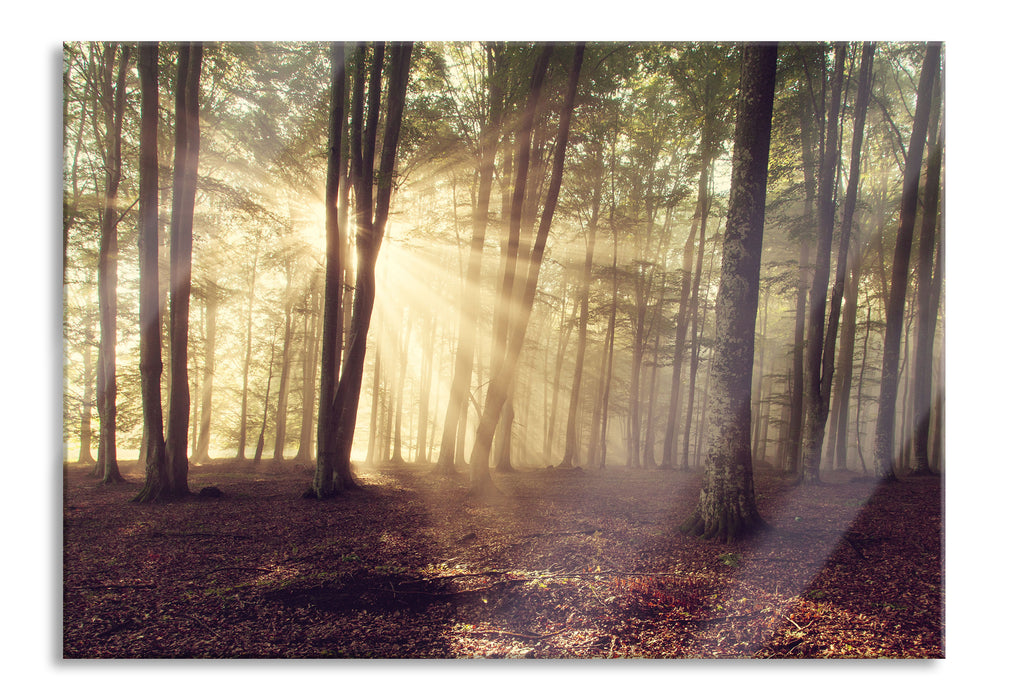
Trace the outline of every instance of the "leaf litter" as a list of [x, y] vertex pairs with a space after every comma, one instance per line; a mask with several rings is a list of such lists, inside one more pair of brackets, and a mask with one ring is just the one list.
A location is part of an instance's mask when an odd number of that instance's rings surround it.
[[312, 476], [308, 465], [247, 467], [228, 461], [190, 468], [190, 490], [215, 485], [222, 497], [148, 505], [129, 502], [142, 483], [142, 472], [127, 473], [128, 483], [101, 487], [86, 468], [69, 466], [64, 480], [64, 656], [68, 658], [820, 658], [940, 658], [944, 656], [943, 502], [941, 478], [925, 477], [880, 484], [845, 472], [826, 472], [824, 486], [793, 486], [769, 472], [756, 472], [758, 508], [771, 527], [755, 537], [726, 545], [686, 536], [677, 529], [695, 507], [701, 478], [697, 474], [659, 471], [533, 469], [494, 476], [503, 495], [488, 503], [468, 498], [465, 478], [438, 478], [425, 466], [389, 465], [358, 473], [364, 488], [323, 502], [299, 498]]

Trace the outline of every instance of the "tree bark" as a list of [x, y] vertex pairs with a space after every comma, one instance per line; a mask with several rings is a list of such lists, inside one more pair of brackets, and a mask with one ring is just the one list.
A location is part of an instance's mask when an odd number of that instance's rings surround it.
[[206, 311], [205, 326], [206, 337], [204, 367], [200, 408], [199, 436], [193, 458], [194, 462], [201, 463], [209, 462], [209, 446], [212, 410], [213, 382], [215, 371], [215, 363], [217, 324], [217, 315], [219, 303], [219, 293], [213, 283], [208, 283], [204, 292], [204, 298]]
[[729, 542], [762, 528], [763, 521], [757, 511], [754, 491], [750, 439], [750, 414], [754, 336], [758, 296], [761, 251], [777, 52], [777, 44], [749, 44], [744, 47], [733, 156], [733, 165], [723, 253], [722, 272], [716, 303], [716, 332], [711, 374], [710, 420], [714, 430], [709, 439], [703, 483], [697, 509], [683, 527], [683, 531], [719, 541]]
[[293, 332], [293, 307], [292, 280], [291, 272], [288, 270], [284, 309], [285, 316], [284, 327], [284, 336], [281, 355], [281, 370], [279, 379], [275, 439], [273, 460], [277, 462], [283, 462], [283, 453], [287, 440], [288, 396], [290, 388], [290, 378]]
[[170, 338], [172, 371], [166, 447], [170, 491], [175, 498], [189, 494], [187, 442], [190, 402], [188, 378], [188, 341], [192, 264], [193, 223], [200, 139], [199, 114], [199, 84], [202, 60], [202, 44], [194, 43], [180, 45], [176, 89], [176, 142], [172, 210], [170, 230], [171, 246], [171, 273]]
[[586, 243], [586, 255], [582, 273], [579, 304], [578, 335], [575, 362], [566, 427], [564, 454], [559, 466], [566, 467], [575, 466], [578, 460], [578, 418], [581, 387], [587, 341], [587, 329], [589, 317], [589, 295], [592, 278], [592, 266], [601, 202], [603, 175], [602, 153], [597, 154], [598, 159]]
[[931, 104], [933, 79], [938, 65], [941, 43], [928, 43], [919, 81], [915, 116], [904, 169], [904, 178], [887, 310], [881, 373], [879, 404], [873, 450], [875, 475], [882, 480], [895, 480], [893, 458], [893, 437], [898, 377], [898, 366], [909, 262], [915, 218], [918, 204], [918, 192], [922, 158]]
[[919, 283], [918, 296], [918, 332], [914, 383], [913, 464], [912, 475], [928, 475], [932, 473], [928, 461], [929, 428], [931, 420], [933, 347], [937, 320], [938, 304], [932, 304], [932, 294], [942, 286], [941, 265], [935, 265], [935, 277], [932, 267], [939, 208], [939, 196], [940, 174], [944, 141], [944, 124], [940, 124], [930, 140], [923, 205], [923, 213], [919, 247], [918, 270]]
[[236, 460], [240, 462], [246, 459], [245, 451], [247, 439], [249, 378], [252, 354], [253, 309], [259, 250], [258, 238], [256, 241], [249, 276], [248, 300], [246, 318], [246, 350], [243, 365], [243, 381], [237, 453]]
[[133, 500], [138, 503], [162, 500], [169, 495], [167, 491], [168, 482], [161, 395], [162, 356], [161, 351], [161, 323], [159, 303], [159, 247], [158, 174], [158, 43], [140, 42], [138, 53], [138, 67], [141, 85], [141, 130], [139, 182], [140, 320], [140, 368], [144, 426], [147, 437], [147, 450], [139, 456], [145, 464], [145, 485]]
[[[378, 175], [374, 176], [373, 161], [378, 124], [384, 47], [380, 44], [375, 46], [368, 98], [368, 121], [362, 133], [364, 47], [359, 48], [353, 112], [351, 145], [352, 173], [357, 211], [357, 273], [348, 347], [333, 403], [331, 422], [335, 427], [335, 442], [328, 447], [331, 451], [327, 458], [333, 459], [334, 492], [358, 487], [353, 477], [350, 458], [356, 425], [368, 335], [376, 295], [375, 266], [387, 223], [393, 186], [393, 173], [406, 94], [412, 43], [397, 43], [392, 46], [386, 120]], [[372, 188], [377, 178], [377, 191], [373, 200]]]
[[474, 360], [474, 352], [479, 310], [479, 293], [483, 252], [489, 218], [489, 209], [494, 173], [494, 164], [500, 140], [501, 118], [503, 107], [503, 87], [504, 71], [501, 47], [489, 44], [486, 48], [487, 56], [487, 84], [489, 93], [488, 118], [482, 129], [478, 146], [478, 173], [479, 179], [477, 199], [473, 217], [473, 231], [468, 256], [464, 289], [461, 301], [457, 348], [449, 401], [447, 405], [437, 468], [443, 474], [453, 473], [457, 467], [456, 444], [459, 440], [460, 420], [466, 413]]
[[[470, 462], [471, 474], [470, 492], [479, 498], [489, 495], [496, 489], [490, 479], [488, 460], [492, 438], [508, 393], [521, 350], [537, 285], [540, 266], [558, 197], [562, 178], [564, 160], [579, 75], [585, 47], [584, 42], [576, 45], [560, 119], [550, 183], [530, 259], [517, 319], [512, 332], [502, 367], [491, 379]], [[520, 143], [520, 159], [528, 162], [529, 138], [543, 77], [551, 51], [550, 45], [546, 45], [541, 52], [535, 69], [528, 106], [519, 135]], [[520, 185], [520, 179], [516, 176], [516, 189], [513, 204], [511, 233], [509, 243], [513, 240], [517, 243], [519, 224], [515, 217], [521, 214], [524, 192]]]
[[103, 103], [105, 132], [104, 136], [105, 178], [104, 205], [101, 218], [101, 235], [98, 278], [100, 326], [98, 403], [100, 424], [98, 469], [102, 476], [102, 483], [108, 484], [124, 481], [118, 469], [116, 441], [117, 393], [116, 360], [118, 262], [118, 231], [119, 209], [117, 199], [122, 174], [121, 159], [122, 128], [125, 111], [125, 83], [130, 57], [130, 47], [124, 43], [119, 49], [119, 66], [113, 93], [112, 77], [117, 45], [111, 42], [105, 46], [101, 94]]
[[326, 258], [321, 349], [319, 403], [317, 429], [317, 451], [316, 466], [311, 491], [318, 499], [330, 497], [335, 493], [333, 451], [331, 442], [335, 436], [333, 405], [337, 385], [342, 341], [341, 312], [343, 288], [341, 284], [343, 243], [341, 233], [340, 191], [343, 168], [341, 143], [345, 120], [344, 115], [346, 63], [343, 44], [335, 41], [330, 47], [331, 79], [331, 99], [329, 121], [326, 188], [325, 195]]

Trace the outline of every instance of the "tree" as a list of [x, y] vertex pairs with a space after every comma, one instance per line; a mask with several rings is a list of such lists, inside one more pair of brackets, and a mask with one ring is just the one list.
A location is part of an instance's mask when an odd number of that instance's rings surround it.
[[[367, 47], [360, 45], [356, 52], [351, 127], [351, 180], [354, 188], [357, 230], [357, 273], [348, 347], [326, 425], [320, 420], [320, 431], [327, 430], [330, 434], [320, 441], [319, 460], [330, 460], [332, 465], [323, 468], [324, 475], [332, 472], [333, 493], [357, 487], [351, 469], [350, 455], [355, 430], [369, 329], [375, 301], [375, 266], [388, 219], [397, 146], [405, 103], [412, 43], [394, 43], [391, 54], [385, 126], [378, 174], [374, 173], [374, 156], [379, 117], [384, 46], [378, 43], [374, 46], [368, 93], [368, 117], [364, 124], [364, 75]], [[320, 400], [325, 400], [327, 393], [322, 390]], [[378, 180], [374, 198], [372, 189]]]
[[168, 479], [161, 396], [162, 357], [161, 352], [161, 326], [159, 294], [158, 136], [158, 43], [141, 42], [138, 51], [138, 66], [141, 84], [141, 134], [139, 200], [140, 224], [139, 238], [140, 260], [140, 364], [144, 422], [147, 435], [147, 453], [140, 456], [145, 465], [145, 485], [133, 500], [137, 502], [159, 501], [168, 496]]
[[881, 372], [879, 401], [873, 450], [875, 475], [884, 480], [895, 480], [893, 457], [893, 439], [898, 379], [898, 366], [910, 254], [917, 207], [920, 173], [931, 104], [933, 83], [939, 60], [941, 43], [928, 43], [919, 79], [914, 121], [906, 156], [898, 226], [893, 260], [891, 284], [886, 309], [886, 325]]
[[463, 293], [461, 301], [457, 349], [449, 401], [447, 408], [438, 460], [438, 469], [443, 473], [452, 473], [456, 465], [456, 443], [460, 436], [460, 419], [466, 412], [473, 366], [479, 307], [479, 290], [483, 250], [488, 223], [491, 192], [494, 176], [494, 164], [500, 140], [501, 119], [503, 110], [504, 50], [500, 44], [487, 44], [485, 48], [487, 69], [486, 80], [488, 92], [488, 118], [481, 126], [477, 149], [479, 185]]
[[171, 304], [170, 311], [171, 385], [166, 447], [170, 493], [177, 498], [189, 494], [187, 443], [190, 402], [187, 359], [188, 355], [189, 306], [192, 281], [192, 254], [193, 226], [200, 138], [199, 113], [199, 85], [203, 52], [201, 43], [181, 44], [179, 51], [175, 103], [176, 136], [171, 224]]
[[342, 246], [338, 206], [342, 164], [342, 135], [344, 127], [345, 80], [346, 68], [344, 48], [341, 43], [333, 42], [330, 53], [331, 71], [331, 89], [325, 200], [326, 258], [323, 306], [323, 317], [316, 469], [311, 492], [318, 498], [331, 497], [335, 491], [333, 461], [328, 457], [331, 452], [328, 442], [333, 436], [332, 402], [335, 396], [340, 357], [341, 332], [338, 324], [342, 299], [341, 278], [341, 258]]
[[[581, 42], [575, 48], [559, 123], [549, 189], [524, 278], [524, 286], [501, 366], [491, 378], [470, 461], [471, 477], [470, 492], [476, 497], [487, 497], [497, 489], [490, 480], [489, 458], [492, 439], [512, 383], [528, 324], [529, 316], [536, 290], [540, 267], [560, 188], [565, 154], [577, 87], [585, 46]], [[540, 50], [533, 73], [529, 98], [517, 138], [519, 142], [519, 158], [512, 204], [509, 247], [517, 255], [518, 241], [525, 190], [523, 173], [528, 167], [532, 121], [536, 113], [540, 90], [552, 49], [549, 44]], [[498, 302], [508, 299], [503, 294]]]
[[112, 78], [118, 46], [114, 42], [105, 46], [102, 61], [102, 78], [100, 97], [103, 105], [105, 173], [104, 206], [101, 217], [101, 236], [98, 277], [100, 330], [97, 398], [99, 411], [100, 428], [97, 470], [106, 484], [124, 481], [118, 469], [116, 438], [117, 394], [116, 361], [118, 254], [118, 225], [120, 217], [117, 200], [122, 174], [122, 132], [126, 101], [126, 77], [130, 60], [130, 47], [125, 44], [118, 47], [119, 63], [114, 92]]
[[708, 399], [711, 428], [698, 508], [683, 526], [684, 532], [723, 542], [731, 542], [763, 527], [763, 521], [757, 511], [753, 482], [750, 431], [752, 370], [771, 127], [777, 55], [777, 44], [749, 44], [744, 46], [734, 142], [732, 175], [723, 249], [722, 271], [716, 303], [715, 345], [711, 368], [712, 393]]

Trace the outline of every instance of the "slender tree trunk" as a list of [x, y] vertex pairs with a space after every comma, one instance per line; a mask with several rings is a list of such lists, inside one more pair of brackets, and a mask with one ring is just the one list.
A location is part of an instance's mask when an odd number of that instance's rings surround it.
[[[519, 251], [523, 211], [531, 159], [533, 122], [537, 111], [540, 94], [552, 48], [548, 44], [539, 53], [532, 73], [530, 90], [516, 135], [514, 147], [516, 151], [511, 199], [504, 195], [508, 203], [508, 237], [502, 241], [501, 268], [493, 321], [493, 339], [491, 365], [492, 379], [487, 392], [484, 409], [470, 461], [471, 490], [480, 495], [495, 490], [490, 479], [489, 458], [492, 440], [510, 389], [501, 379], [509, 348], [509, 333], [513, 316], [511, 308]], [[490, 416], [487, 410], [493, 403], [501, 402]], [[499, 445], [506, 437], [500, 434], [497, 439]], [[510, 466], [499, 457], [497, 464]], [[484, 425], [491, 417], [494, 421], [493, 425]], [[481, 462], [475, 461], [479, 455]]]
[[250, 270], [247, 312], [246, 317], [246, 350], [243, 365], [243, 382], [238, 443], [236, 459], [241, 462], [246, 459], [245, 453], [247, 438], [249, 379], [252, 355], [253, 307], [259, 250], [258, 239], [257, 240]]
[[121, 138], [125, 107], [126, 76], [130, 58], [130, 47], [124, 43], [119, 50], [119, 67], [113, 92], [112, 76], [117, 46], [111, 42], [105, 49], [101, 95], [104, 103], [105, 127], [105, 181], [104, 204], [102, 213], [98, 276], [100, 322], [98, 407], [100, 424], [99, 468], [104, 485], [124, 481], [118, 469], [116, 440], [117, 394], [116, 365], [118, 259], [118, 229], [119, 209], [117, 201], [122, 172], [121, 163]]
[[803, 378], [805, 417], [803, 424], [802, 459], [802, 479], [808, 483], [819, 483], [820, 454], [828, 404], [823, 401], [820, 366], [824, 353], [824, 334], [828, 286], [835, 213], [834, 191], [838, 149], [838, 128], [846, 49], [846, 42], [836, 42], [829, 113], [826, 123], [824, 156], [820, 163], [817, 185], [817, 211], [818, 215], [816, 256], [809, 296], [809, 314]]
[[434, 359], [434, 348], [436, 325], [434, 316], [427, 312], [424, 317], [426, 336], [424, 340], [421, 372], [420, 393], [418, 401], [418, 418], [416, 455], [415, 461], [424, 463], [429, 462], [427, 434], [428, 433], [430, 392], [432, 382]]
[[920, 171], [929, 114], [931, 106], [933, 80], [939, 60], [941, 43], [930, 43], [927, 48], [919, 82], [914, 122], [904, 170], [904, 179], [893, 265], [892, 282], [887, 307], [879, 402], [873, 452], [876, 477], [886, 480], [895, 480], [893, 460], [893, 436], [898, 376], [898, 365], [907, 281], [907, 275], [918, 197]]
[[581, 281], [579, 304], [578, 336], [574, 370], [568, 412], [565, 439], [565, 451], [559, 466], [568, 467], [574, 466], [578, 459], [578, 418], [580, 395], [587, 340], [587, 329], [589, 317], [589, 294], [592, 277], [592, 266], [601, 202], [603, 176], [602, 157], [601, 152], [597, 154], [598, 160], [586, 244], [586, 254]]
[[834, 427], [828, 445], [828, 454], [833, 461], [832, 466], [838, 469], [847, 469], [848, 424], [853, 370], [855, 335], [857, 320], [857, 299], [860, 261], [855, 257], [852, 262], [845, 289], [839, 352], [838, 375], [838, 386], [833, 402]]
[[278, 391], [278, 399], [276, 421], [276, 437], [274, 446], [273, 461], [283, 462], [283, 453], [287, 438], [288, 398], [289, 390], [293, 332], [293, 301], [291, 293], [291, 278], [289, 274], [286, 295], [284, 336], [281, 355], [281, 368]]
[[217, 293], [212, 286], [206, 290], [205, 296], [206, 310], [206, 338], [204, 368], [201, 402], [199, 436], [194, 454], [193, 461], [200, 463], [209, 461], [209, 447], [212, 407], [213, 382], [215, 371], [215, 365], [217, 314], [219, 302]]
[[316, 368], [319, 343], [318, 329], [320, 316], [317, 301], [317, 277], [313, 275], [311, 286], [305, 300], [306, 306], [303, 328], [304, 341], [302, 375], [302, 410], [298, 452], [295, 457], [295, 461], [300, 464], [310, 463], [313, 459], [312, 440], [313, 423], [315, 415], [316, 397]]
[[944, 137], [944, 125], [940, 125], [930, 141], [923, 205], [923, 212], [918, 264], [919, 287], [918, 294], [918, 329], [914, 387], [914, 462], [912, 475], [927, 475], [931, 473], [928, 458], [928, 442], [932, 397], [932, 372], [934, 339], [937, 322], [938, 304], [932, 304], [933, 291], [942, 285], [941, 266], [936, 265], [936, 274], [933, 278], [932, 266], [939, 207], [939, 189]]
[[405, 461], [402, 450], [402, 414], [403, 398], [405, 391], [405, 380], [408, 361], [408, 352], [412, 327], [413, 315], [408, 315], [407, 320], [403, 327], [404, 336], [399, 355], [399, 367], [398, 378], [396, 382], [395, 410], [394, 417], [394, 446], [391, 461], [397, 464], [403, 464]]
[[[332, 415], [336, 428], [336, 438], [332, 448], [334, 492], [358, 487], [352, 475], [350, 456], [354, 438], [367, 343], [367, 337], [375, 301], [375, 266], [387, 223], [393, 185], [393, 172], [404, 106], [412, 47], [411, 43], [397, 43], [392, 46], [386, 120], [378, 176], [374, 178], [373, 165], [375, 143], [378, 125], [382, 68], [384, 48], [380, 43], [375, 48], [368, 98], [368, 122], [362, 139], [362, 117], [364, 48], [359, 49], [351, 137], [352, 170], [358, 218], [356, 286], [347, 353], [333, 403]], [[377, 195], [372, 199], [372, 186], [377, 178]]]
[[[707, 221], [710, 209], [708, 189], [708, 173], [706, 168], [704, 186], [699, 191], [699, 204], [701, 204], [701, 219], [699, 229], [696, 266], [693, 276], [688, 313], [688, 317], [691, 328], [691, 351], [689, 369], [689, 384], [687, 406], [684, 422], [684, 428], [681, 466], [683, 470], [689, 469], [689, 460], [690, 433], [693, 414], [693, 403], [695, 395], [695, 385], [697, 369], [699, 360], [698, 347], [699, 339], [697, 326], [700, 285], [703, 268]], [[707, 155], [708, 163], [712, 156]]]
[[276, 344], [276, 332], [274, 332], [274, 336], [271, 342], [270, 351], [271, 349], [268, 371], [268, 381], [266, 387], [264, 401], [263, 416], [253, 460], [253, 465], [258, 465], [261, 461], [265, 444], [265, 433], [268, 420], [268, 412], [270, 400], [270, 393], [272, 382]]
[[[561, 112], [550, 184], [529, 262], [529, 270], [525, 277], [524, 291], [502, 368], [491, 379], [470, 462], [471, 474], [471, 492], [478, 497], [488, 495], [495, 488], [490, 480], [488, 461], [492, 437], [510, 388], [527, 328], [529, 316], [536, 290], [541, 263], [560, 189], [564, 160], [577, 86], [585, 45], [581, 42], [575, 46], [574, 58], [568, 80], [564, 103]], [[542, 82], [551, 51], [550, 45], [546, 45], [541, 52], [534, 75], [529, 104], [520, 133], [520, 159], [528, 160], [529, 136]], [[511, 239], [518, 239], [519, 222], [515, 220], [516, 210], [521, 211], [524, 194], [517, 176], [515, 197], [513, 203]]]
[[377, 464], [380, 459], [379, 436], [379, 419], [381, 412], [382, 366], [382, 343], [378, 343], [375, 353], [372, 387], [372, 399], [370, 415], [368, 448], [365, 460], [365, 464], [372, 465]]
[[[335, 418], [333, 410], [343, 338], [342, 329], [342, 255], [344, 246], [341, 215], [346, 212], [346, 204], [341, 198], [341, 181], [344, 171], [341, 146], [345, 120], [344, 115], [345, 81], [346, 67], [343, 43], [333, 42], [330, 48], [331, 87], [325, 201], [326, 252], [320, 370], [319, 411], [317, 426], [317, 448], [316, 468], [310, 493], [320, 499], [333, 496], [335, 492], [334, 469]], [[339, 209], [338, 202], [344, 205]]]
[[140, 366], [143, 415], [147, 447], [140, 457], [145, 464], [145, 485], [133, 500], [137, 502], [147, 502], [161, 500], [168, 496], [168, 482], [161, 395], [162, 356], [161, 351], [161, 323], [159, 303], [158, 123], [158, 43], [140, 42], [138, 56], [138, 68], [141, 84], [141, 125], [139, 207], [140, 228], [139, 237], [140, 265]]
[[663, 447], [662, 468], [671, 469], [677, 467], [675, 446], [677, 442], [680, 414], [681, 410], [682, 366], [686, 342], [686, 334], [689, 321], [689, 305], [693, 268], [694, 245], [701, 222], [706, 215], [706, 199], [708, 172], [712, 153], [706, 142], [703, 146], [701, 171], [698, 180], [698, 189], [697, 202], [689, 234], [684, 247], [680, 298], [678, 308], [672, 372], [672, 384], [669, 413]]
[[188, 377], [188, 341], [192, 264], [193, 223], [200, 139], [199, 120], [199, 84], [202, 60], [202, 44], [194, 43], [180, 45], [176, 92], [176, 145], [171, 223], [171, 292], [170, 325], [172, 377], [166, 443], [166, 455], [172, 496], [179, 497], [189, 494], [187, 441], [190, 401]]
[[86, 323], [83, 349], [84, 369], [84, 391], [81, 412], [81, 419], [79, 435], [80, 448], [78, 458], [79, 463], [87, 465], [96, 464], [91, 450], [92, 434], [92, 413], [94, 402], [95, 375], [92, 348], [94, 343], [93, 334], [93, 322], [89, 314]]
[[479, 184], [463, 294], [460, 306], [459, 335], [452, 381], [439, 454], [438, 471], [445, 474], [454, 473], [457, 463], [456, 443], [459, 439], [468, 404], [470, 384], [473, 369], [475, 341], [479, 314], [479, 295], [483, 250], [489, 218], [489, 209], [494, 173], [494, 164], [500, 139], [501, 117], [503, 106], [503, 72], [501, 47], [489, 44], [486, 48], [488, 69], [487, 82], [489, 92], [488, 119], [481, 133], [478, 154], [478, 166]]
[[736, 126], [732, 174], [723, 253], [722, 274], [716, 304], [716, 330], [711, 382], [710, 415], [715, 429], [709, 440], [703, 484], [696, 513], [683, 525], [683, 531], [719, 541], [730, 542], [761, 528], [763, 521], [757, 511], [753, 482], [750, 437], [750, 415], [754, 334], [757, 305], [777, 49], [775, 43], [744, 46]]

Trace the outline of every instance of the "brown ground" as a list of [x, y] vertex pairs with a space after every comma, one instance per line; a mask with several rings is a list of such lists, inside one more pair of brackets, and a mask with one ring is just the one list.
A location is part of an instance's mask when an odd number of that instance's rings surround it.
[[128, 484], [101, 487], [85, 467], [69, 466], [64, 484], [64, 656], [68, 658], [125, 657], [773, 657], [944, 657], [944, 619], [942, 483], [939, 478], [909, 479], [879, 486], [848, 473], [828, 474], [825, 487], [792, 487], [767, 472], [757, 472], [758, 506], [773, 529], [755, 540], [725, 546], [681, 535], [677, 528], [696, 505], [700, 477], [681, 473], [536, 469], [494, 478], [505, 496], [489, 506], [467, 500], [465, 483], [433, 479], [427, 466], [388, 466], [358, 475], [366, 489], [324, 503], [301, 498], [312, 472], [299, 466], [253, 470], [222, 462], [190, 470], [190, 488], [217, 485], [225, 495], [162, 505], [131, 504], [142, 483], [142, 473], [127, 474]]

